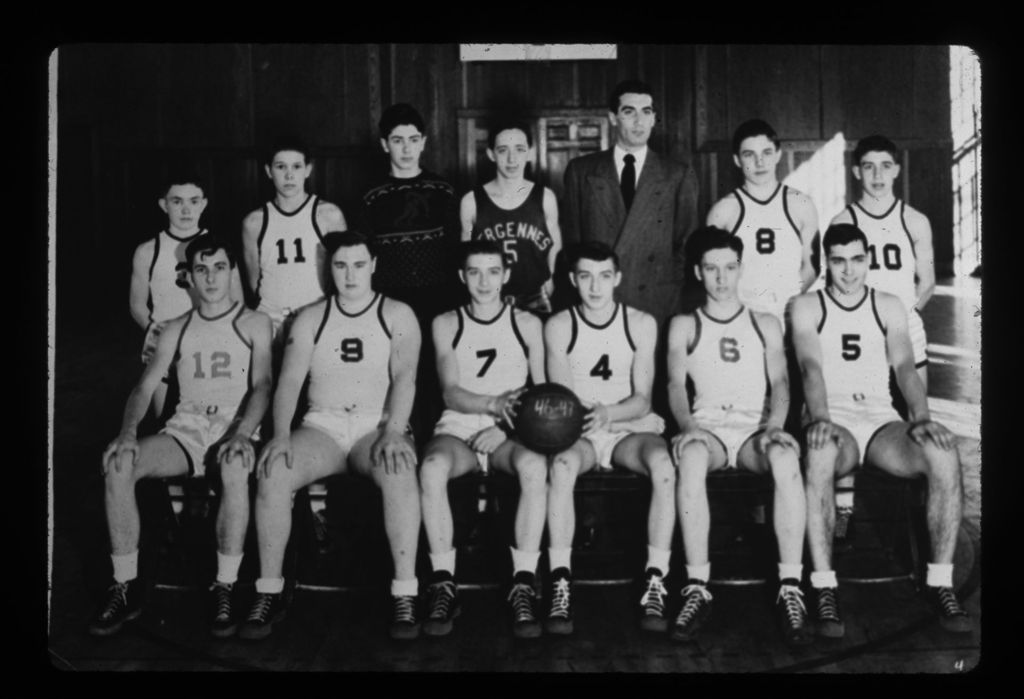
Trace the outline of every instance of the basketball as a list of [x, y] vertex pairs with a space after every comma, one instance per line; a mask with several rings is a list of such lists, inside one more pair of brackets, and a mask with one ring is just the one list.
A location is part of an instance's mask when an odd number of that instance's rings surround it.
[[518, 412], [515, 421], [516, 435], [526, 447], [541, 454], [550, 455], [565, 450], [577, 441], [582, 433], [585, 409], [573, 391], [560, 384], [554, 383], [543, 383], [530, 388], [520, 396]]

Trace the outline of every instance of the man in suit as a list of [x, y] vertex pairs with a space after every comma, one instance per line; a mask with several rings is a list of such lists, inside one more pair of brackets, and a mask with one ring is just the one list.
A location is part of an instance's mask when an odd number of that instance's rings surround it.
[[616, 87], [609, 100], [609, 118], [615, 134], [615, 146], [609, 150], [576, 158], [569, 163], [564, 176], [565, 192], [562, 219], [563, 237], [566, 245], [584, 241], [601, 241], [612, 247], [621, 260], [623, 281], [618, 290], [620, 302], [655, 315], [660, 325], [677, 312], [685, 267], [683, 245], [685, 237], [698, 226], [697, 205], [698, 186], [695, 172], [655, 153], [647, 145], [656, 120], [652, 89], [645, 82], [627, 79]]

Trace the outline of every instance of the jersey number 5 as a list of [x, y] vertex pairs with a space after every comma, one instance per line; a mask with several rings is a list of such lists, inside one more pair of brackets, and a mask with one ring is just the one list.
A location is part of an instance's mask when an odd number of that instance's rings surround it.
[[478, 372], [477, 377], [483, 377], [486, 373], [496, 358], [497, 352], [495, 348], [490, 348], [488, 349], [480, 350], [475, 353], [477, 357], [485, 360]]
[[612, 371], [609, 366], [609, 354], [603, 354], [598, 361], [590, 371], [591, 376], [599, 377], [606, 381], [609, 380], [612, 375]]
[[842, 356], [844, 360], [851, 361], [855, 360], [861, 356], [861, 349], [859, 345], [860, 339], [860, 334], [842, 334]]
[[361, 338], [344, 338], [340, 344], [341, 356], [341, 360], [348, 363], [361, 361], [363, 358], [363, 344]]
[[755, 232], [755, 248], [758, 253], [763, 254], [769, 254], [775, 251], [775, 230], [768, 228], [761, 228]]

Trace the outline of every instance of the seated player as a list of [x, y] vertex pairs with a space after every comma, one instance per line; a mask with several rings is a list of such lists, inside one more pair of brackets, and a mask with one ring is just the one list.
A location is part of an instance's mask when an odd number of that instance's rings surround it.
[[[282, 565], [291, 529], [292, 502], [295, 491], [329, 475], [352, 472], [371, 478], [383, 493], [385, 527], [392, 554], [395, 576], [391, 585], [393, 612], [390, 632], [393, 638], [409, 639], [418, 636], [415, 602], [418, 592], [415, 565], [420, 523], [419, 491], [416, 475], [416, 451], [407, 429], [415, 391], [415, 379], [420, 340], [419, 326], [409, 306], [373, 292], [370, 279], [376, 264], [364, 235], [345, 231], [323, 237], [334, 291], [325, 299], [302, 310], [294, 320], [286, 342], [282, 369], [273, 398], [274, 437], [265, 445], [257, 464], [258, 488], [254, 512], [260, 553], [260, 576], [256, 583], [256, 599], [240, 634], [245, 639], [263, 639], [284, 616]], [[291, 430], [301, 388], [308, 376], [308, 409], [299, 428]]]
[[425, 449], [420, 474], [423, 519], [434, 573], [428, 590], [429, 606], [423, 632], [434, 636], [447, 634], [458, 611], [454, 577], [456, 552], [453, 546], [453, 522], [448, 497], [448, 481], [471, 472], [493, 468], [513, 475], [519, 480], [520, 494], [515, 523], [515, 546], [511, 549], [514, 577], [509, 599], [513, 613], [513, 633], [518, 637], [537, 637], [542, 630], [532, 607], [534, 583], [545, 519], [547, 491], [547, 458], [530, 450], [509, 435], [517, 399], [530, 378], [535, 384], [544, 382], [544, 353], [542, 323], [537, 317], [503, 302], [501, 291], [510, 274], [501, 247], [492, 241], [465, 242], [459, 277], [469, 290], [470, 304], [439, 315], [432, 324], [440, 382], [447, 407]]
[[[779, 591], [777, 599], [784, 636], [790, 643], [806, 643], [812, 639], [806, 628], [806, 611], [799, 586], [802, 575], [801, 561], [805, 523], [805, 502], [797, 441], [783, 429], [789, 402], [788, 380], [781, 327], [775, 316], [746, 308], [736, 297], [744, 246], [739, 238], [712, 226], [697, 231], [690, 237], [698, 256], [694, 270], [705, 291], [705, 302], [693, 313], [674, 317], [669, 328], [669, 401], [681, 432], [672, 440], [673, 455], [678, 467], [677, 506], [682, 533], [688, 582], [682, 591], [684, 602], [671, 634], [674, 640], [691, 641], [711, 613], [712, 594], [706, 589], [711, 575], [708, 548], [710, 514], [706, 483], [707, 473], [733, 467], [772, 475], [774, 486], [774, 526], [779, 548]], [[686, 387], [687, 376], [692, 379], [696, 393], [691, 414]]]
[[[217, 516], [217, 575], [212, 587], [212, 632], [219, 637], [231, 636], [238, 625], [232, 613], [232, 588], [237, 579], [249, 517], [249, 475], [256, 459], [252, 440], [269, 402], [271, 386], [271, 325], [266, 315], [246, 309], [241, 301], [233, 301], [229, 294], [235, 259], [226, 242], [210, 234], [193, 239], [186, 250], [190, 281], [198, 296], [198, 307], [166, 323], [151, 360], [128, 399], [120, 433], [103, 454], [106, 511], [111, 542], [114, 581], [107, 600], [88, 629], [94, 635], [105, 636], [117, 633], [125, 622], [141, 614], [141, 584], [137, 577], [140, 523], [134, 486], [143, 478], [166, 478], [185, 475], [200, 477], [215, 471], [222, 490]], [[181, 393], [176, 410], [160, 433], [137, 440], [136, 430], [162, 377], [174, 367]]]
[[264, 170], [274, 187], [274, 197], [247, 215], [243, 221], [242, 237], [247, 278], [251, 291], [259, 300], [258, 309], [271, 317], [277, 348], [287, 335], [286, 326], [300, 309], [323, 298], [326, 281], [320, 277], [324, 267], [322, 239], [328, 232], [347, 230], [346, 220], [338, 206], [306, 191], [306, 183], [312, 173], [313, 165], [309, 150], [305, 145], [293, 140], [281, 140], [268, 150]]
[[[823, 238], [824, 259], [828, 270], [826, 289], [798, 296], [793, 305], [793, 336], [804, 383], [806, 436], [805, 471], [807, 502], [807, 535], [813, 570], [811, 577], [820, 635], [841, 638], [845, 629], [839, 611], [836, 578], [831, 559], [835, 511], [833, 482], [866, 462], [893, 475], [907, 478], [924, 477], [927, 482], [927, 523], [932, 552], [926, 579], [926, 595], [937, 611], [943, 627], [954, 632], [970, 632], [972, 624], [953, 592], [953, 559], [962, 510], [961, 469], [954, 436], [945, 427], [931, 419], [923, 387], [916, 372], [908, 332], [907, 312], [899, 298], [865, 285], [869, 257], [865, 234], [852, 224], [831, 225]], [[888, 381], [890, 367], [907, 402], [910, 422], [901, 421], [891, 403]]]
[[512, 272], [503, 293], [513, 297], [515, 306], [533, 311], [546, 318], [551, 312], [552, 278], [556, 257], [562, 246], [556, 197], [550, 189], [525, 178], [526, 168], [534, 154], [529, 126], [514, 120], [503, 120], [494, 125], [489, 132], [487, 156], [496, 166], [496, 178], [475, 188], [463, 197], [460, 207], [463, 240], [489, 240], [501, 244]]
[[641, 626], [647, 630], [666, 631], [668, 624], [664, 608], [666, 592], [662, 579], [668, 574], [671, 539], [675, 521], [675, 471], [663, 437], [664, 420], [650, 409], [657, 327], [654, 316], [614, 301], [614, 292], [622, 278], [616, 254], [604, 243], [590, 242], [578, 245], [570, 252], [570, 281], [580, 293], [581, 303], [551, 316], [544, 329], [548, 379], [574, 390], [589, 412], [584, 423], [584, 435], [569, 449], [552, 459], [549, 476], [548, 529], [550, 542], [551, 598], [545, 629], [553, 634], [569, 634], [573, 628], [571, 605], [571, 550], [575, 528], [574, 487], [578, 476], [595, 468], [609, 469], [614, 466], [643, 474], [651, 479], [652, 491], [648, 522], [648, 555], [645, 576], [645, 591], [641, 599]]
[[[129, 299], [130, 312], [134, 321], [144, 330], [145, 336], [141, 358], [144, 366], [152, 360], [160, 333], [168, 321], [181, 315], [197, 305], [196, 292], [190, 287], [188, 265], [185, 258], [185, 248], [197, 236], [208, 233], [200, 225], [200, 219], [208, 203], [202, 180], [193, 171], [179, 170], [170, 174], [162, 183], [158, 205], [167, 214], [168, 223], [166, 229], [140, 244], [136, 249], [133, 257]], [[162, 416], [166, 397], [168, 377], [163, 377], [153, 393], [154, 414], [158, 419]], [[244, 300], [238, 267], [232, 269], [230, 297], [235, 300]]]

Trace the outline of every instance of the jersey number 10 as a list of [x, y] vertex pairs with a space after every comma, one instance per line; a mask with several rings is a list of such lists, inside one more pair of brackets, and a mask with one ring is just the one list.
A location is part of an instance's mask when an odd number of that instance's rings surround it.
[[[901, 251], [899, 246], [889, 242], [882, 247], [882, 261], [886, 269], [893, 270], [898, 270], [902, 268], [901, 257]], [[870, 257], [870, 261], [869, 270], [876, 270], [880, 268], [876, 255], [876, 249], [875, 245], [869, 245], [867, 250]]]

